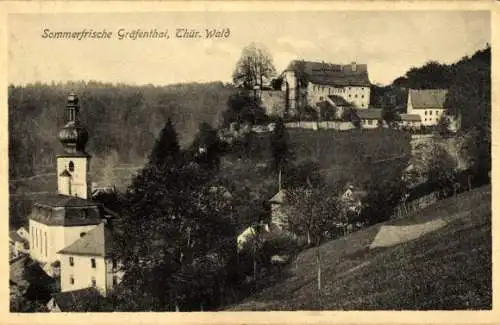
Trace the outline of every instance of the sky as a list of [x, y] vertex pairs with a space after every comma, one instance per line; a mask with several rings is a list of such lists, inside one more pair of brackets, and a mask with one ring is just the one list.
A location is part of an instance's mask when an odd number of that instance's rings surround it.
[[[232, 73], [244, 47], [254, 41], [267, 47], [272, 55], [275, 67], [279, 73], [294, 59], [300, 59], [340, 64], [355, 62], [367, 64], [371, 83], [388, 84], [414, 66], [420, 66], [431, 60], [447, 63], [452, 63], [485, 47], [491, 38], [489, 13], [485, 11], [287, 11], [281, 12], [197, 12], [58, 14], [10, 14], [8, 22], [9, 48], [8, 82], [17, 85], [36, 82], [90, 80], [118, 83], [166, 85], [174, 83], [218, 81], [230, 82]], [[104, 29], [113, 33], [112, 38], [103, 40], [66, 40], [42, 38], [44, 28], [54, 32], [78, 32], [84, 29], [99, 31]], [[118, 40], [117, 30], [131, 31], [138, 28], [145, 32], [155, 28], [159, 31], [169, 30], [170, 39], [152, 39]], [[189, 39], [179, 39], [174, 36], [177, 28], [199, 29], [203, 38]], [[206, 28], [230, 29], [230, 37], [217, 39], [205, 39]]]

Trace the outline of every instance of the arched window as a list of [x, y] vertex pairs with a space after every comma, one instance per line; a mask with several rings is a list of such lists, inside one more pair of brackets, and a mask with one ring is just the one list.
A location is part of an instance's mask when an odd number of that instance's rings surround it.
[[71, 160], [69, 163], [69, 170], [70, 172], [74, 172], [74, 164]]

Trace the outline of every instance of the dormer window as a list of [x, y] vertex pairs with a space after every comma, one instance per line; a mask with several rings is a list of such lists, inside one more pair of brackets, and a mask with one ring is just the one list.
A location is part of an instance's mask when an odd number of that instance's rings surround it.
[[74, 172], [74, 165], [73, 161], [70, 161], [68, 167], [70, 172]]

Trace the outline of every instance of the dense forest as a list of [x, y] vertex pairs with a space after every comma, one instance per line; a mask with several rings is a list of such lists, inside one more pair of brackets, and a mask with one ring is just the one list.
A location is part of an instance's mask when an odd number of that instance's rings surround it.
[[64, 124], [64, 113], [67, 94], [74, 90], [80, 98], [81, 106], [81, 119], [89, 130], [90, 136], [88, 151], [97, 159], [106, 159], [109, 153], [116, 152], [120, 162], [141, 165], [151, 150], [155, 139], [166, 120], [170, 118], [176, 127], [182, 147], [190, 143], [198, 129], [199, 123], [206, 122], [214, 126], [219, 123], [220, 113], [225, 109], [228, 98], [234, 91], [233, 87], [219, 82], [200, 84], [183, 84], [158, 87], [150, 85], [144, 86], [117, 85], [90, 81], [48, 85], [39, 83], [22, 86], [10, 86], [8, 95], [9, 119], [9, 149], [10, 165], [9, 176], [14, 179], [29, 176], [46, 171], [51, 171], [55, 163], [54, 156], [61, 148], [56, 136]]

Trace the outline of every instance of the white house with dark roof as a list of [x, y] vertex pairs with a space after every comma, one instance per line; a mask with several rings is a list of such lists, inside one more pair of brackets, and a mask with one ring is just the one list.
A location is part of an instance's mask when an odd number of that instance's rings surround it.
[[407, 105], [407, 114], [415, 114], [420, 116], [422, 126], [430, 126], [437, 125], [441, 117], [445, 114], [446, 110], [444, 106], [448, 90], [444, 89], [409, 89]]
[[360, 126], [363, 128], [367, 129], [371, 129], [376, 128], [382, 125], [383, 120], [382, 109], [368, 108], [370, 109], [355, 109], [355, 113], [360, 122]]
[[400, 118], [401, 118], [400, 122], [400, 126], [405, 127], [419, 129], [421, 126], [422, 120], [420, 115], [418, 114], [400, 114]]
[[339, 96], [356, 108], [368, 108], [370, 104], [370, 83], [366, 64], [356, 64], [355, 62], [345, 65], [299, 60], [294, 60], [288, 66], [282, 74], [283, 79], [282, 90], [286, 93], [286, 97], [291, 116], [295, 113], [300, 106], [306, 104], [315, 108], [316, 103], [327, 100], [327, 97], [331, 95]]
[[63, 292], [81, 289], [91, 287], [96, 288], [105, 297], [121, 280], [122, 274], [119, 270], [116, 260], [112, 258], [113, 240], [113, 233], [110, 227], [105, 223], [101, 223], [73, 243], [58, 252], [60, 256], [61, 270], [61, 291]]

